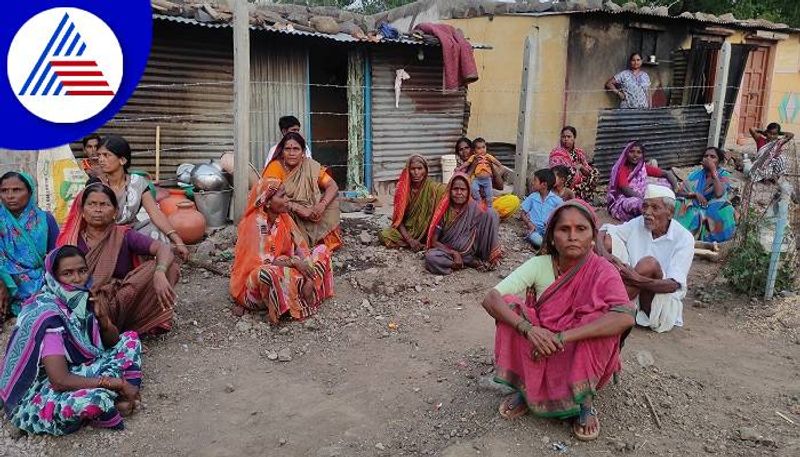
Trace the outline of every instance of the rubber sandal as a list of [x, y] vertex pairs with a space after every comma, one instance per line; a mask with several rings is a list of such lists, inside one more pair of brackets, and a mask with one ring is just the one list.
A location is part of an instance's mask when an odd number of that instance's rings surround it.
[[[498, 408], [499, 415], [507, 420], [512, 420], [525, 415], [528, 411], [528, 408], [521, 394], [519, 393], [514, 393], [505, 398]], [[519, 402], [516, 407], [512, 408], [511, 405], [516, 402]]]
[[[599, 437], [600, 431], [600, 423], [597, 417], [597, 412], [594, 407], [586, 408], [582, 405], [580, 407], [580, 413], [578, 419], [573, 424], [573, 433], [577, 440], [586, 442], [595, 440]], [[591, 434], [581, 434], [578, 427], [585, 427], [588, 423], [589, 417], [594, 417], [597, 425], [595, 432]]]

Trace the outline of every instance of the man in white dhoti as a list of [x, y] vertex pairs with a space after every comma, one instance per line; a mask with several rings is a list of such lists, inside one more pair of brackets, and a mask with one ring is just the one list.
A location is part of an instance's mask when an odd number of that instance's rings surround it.
[[646, 190], [642, 207], [642, 215], [620, 225], [604, 225], [598, 235], [597, 246], [598, 253], [616, 265], [625, 284], [630, 298], [638, 306], [637, 325], [648, 327], [657, 332], [665, 332], [676, 326], [683, 326], [683, 300], [687, 290], [687, 278], [694, 252], [694, 239], [691, 233], [673, 218], [675, 205], [675, 195], [671, 189], [662, 186], [650, 184]]

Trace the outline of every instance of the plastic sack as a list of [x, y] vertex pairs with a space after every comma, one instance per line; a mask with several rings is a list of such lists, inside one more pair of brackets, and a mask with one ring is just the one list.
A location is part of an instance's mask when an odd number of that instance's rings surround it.
[[70, 148], [66, 145], [51, 149], [39, 150], [36, 173], [38, 189], [38, 203], [40, 208], [51, 212], [59, 224], [63, 223], [75, 198], [84, 187], [88, 177], [76, 160]]

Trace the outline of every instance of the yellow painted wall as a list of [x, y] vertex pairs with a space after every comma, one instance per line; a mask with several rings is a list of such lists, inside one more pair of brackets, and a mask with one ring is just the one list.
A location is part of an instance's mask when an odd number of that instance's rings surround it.
[[[771, 122], [779, 122], [785, 131], [800, 132], [800, 33], [793, 33], [785, 40], [777, 41], [774, 48], [772, 72], [768, 86], [769, 94], [767, 98], [762, 127]], [[726, 146], [737, 146], [737, 134], [739, 122], [739, 111], [741, 99], [738, 97], [726, 139]], [[727, 39], [732, 43], [744, 43], [749, 42], [745, 37], [745, 33], [738, 32]], [[787, 105], [786, 109], [782, 109], [782, 105]], [[753, 143], [748, 140], [744, 143]]]
[[534, 99], [534, 114], [532, 120], [532, 131], [534, 138], [534, 151], [549, 151], [556, 142], [551, 132], [560, 130], [563, 111], [563, 95], [565, 86], [569, 16], [563, 15], [542, 17], [502, 16], [447, 20], [446, 22], [461, 29], [472, 43], [492, 45], [492, 50], [474, 50], [480, 79], [468, 87], [468, 99], [471, 104], [471, 115], [467, 133], [471, 138], [482, 136], [490, 142], [516, 143], [522, 68], [525, 37], [535, 28], [539, 27], [539, 57], [537, 61], [539, 82]]

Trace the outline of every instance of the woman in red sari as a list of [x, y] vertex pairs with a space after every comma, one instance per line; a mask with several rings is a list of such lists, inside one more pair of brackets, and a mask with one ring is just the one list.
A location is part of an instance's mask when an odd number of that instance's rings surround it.
[[557, 166], [566, 166], [569, 170], [569, 176], [566, 183], [566, 187], [573, 191], [578, 198], [591, 202], [595, 198], [599, 175], [598, 170], [590, 165], [583, 149], [576, 145], [577, 130], [571, 126], [564, 126], [561, 131], [559, 145], [554, 148], [550, 153], [549, 158], [549, 168], [553, 168]]
[[577, 439], [587, 441], [596, 439], [601, 429], [592, 399], [620, 368], [620, 335], [634, 324], [634, 310], [618, 271], [613, 265], [593, 252], [593, 241], [598, 231], [598, 223], [591, 207], [585, 201], [574, 199], [566, 202], [553, 212], [544, 239], [545, 254], [530, 259], [495, 287], [483, 301], [483, 306], [497, 322], [495, 353], [497, 380], [517, 390], [500, 404], [499, 412], [506, 420], [520, 417], [530, 410], [535, 416], [563, 418], [577, 417], [572, 429]]

